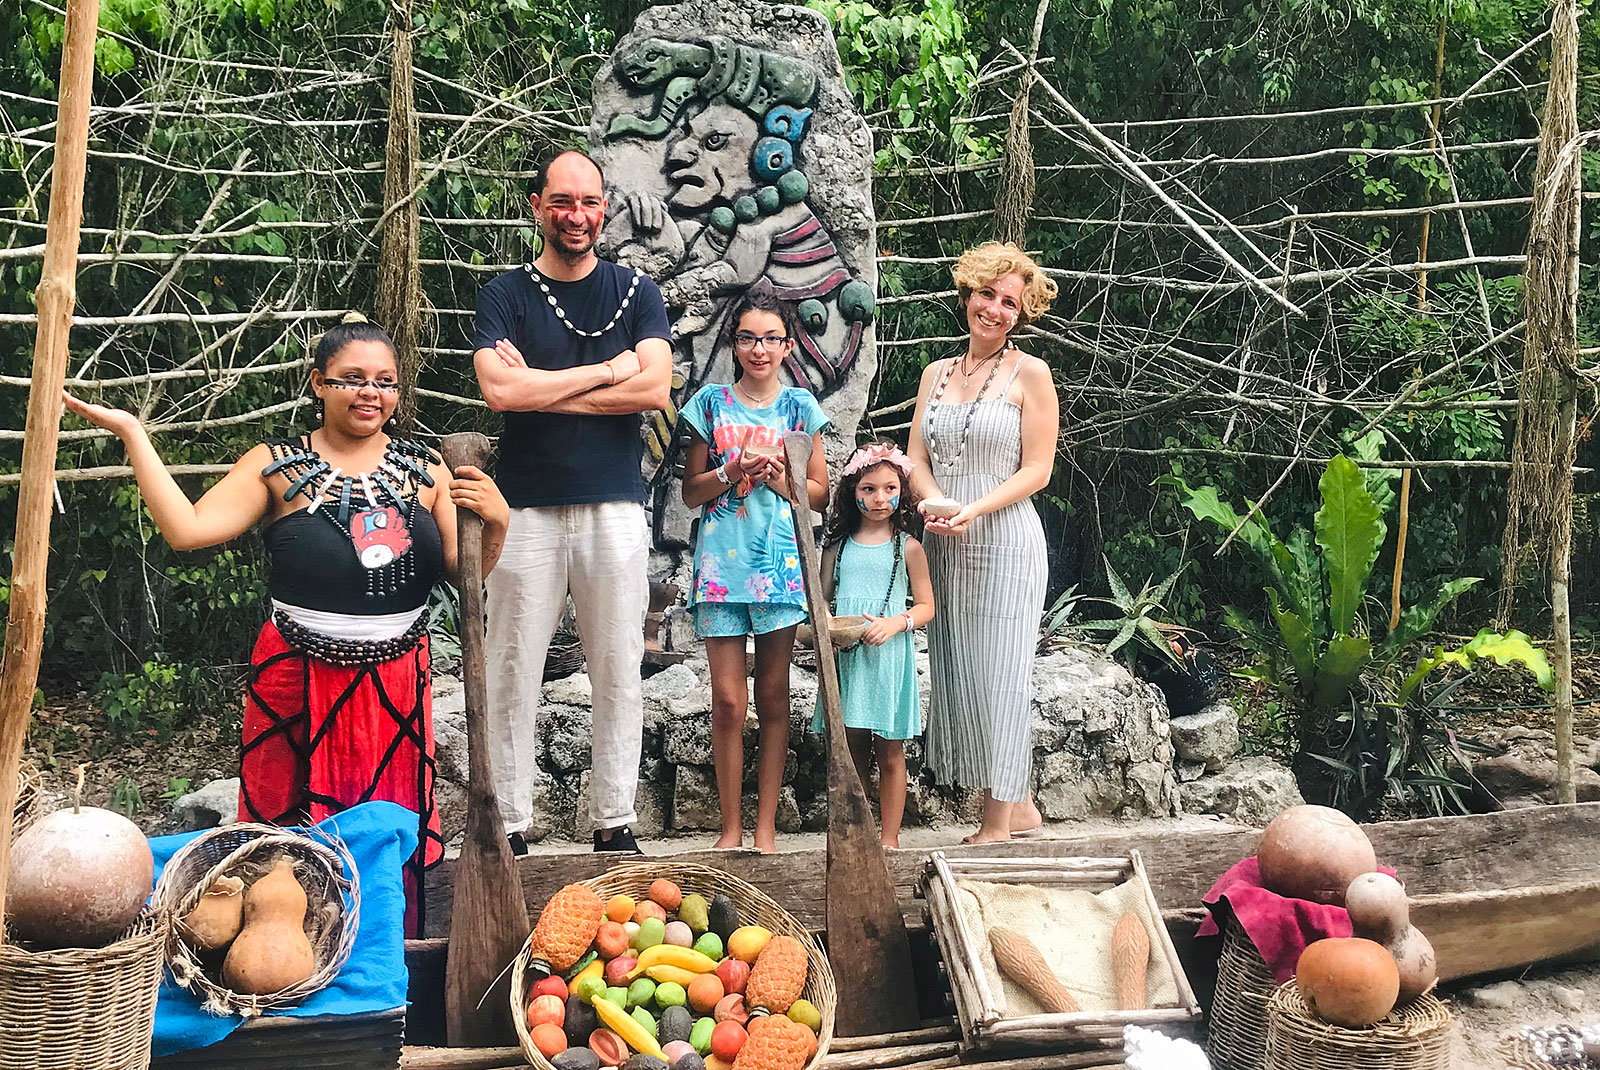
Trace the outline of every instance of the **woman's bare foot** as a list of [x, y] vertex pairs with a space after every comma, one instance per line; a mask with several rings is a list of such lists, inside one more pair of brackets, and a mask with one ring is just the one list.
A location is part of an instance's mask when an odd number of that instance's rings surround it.
[[734, 849], [742, 847], [742, 830], [724, 831], [714, 845], [712, 849]]
[[898, 837], [892, 838], [885, 837], [881, 841], [881, 846], [884, 848], [891, 848], [898, 849], [900, 845], [899, 842]]
[[775, 838], [775, 830], [770, 832], [759, 830], [754, 835], [754, 846], [757, 851], [764, 854], [773, 854], [777, 853]]
[[1008, 830], [991, 830], [981, 827], [978, 831], [963, 838], [961, 842], [965, 845], [972, 845], [999, 842], [1007, 842], [1012, 838]]
[[1011, 812], [1010, 829], [1011, 833], [1028, 832], [1041, 828], [1044, 818], [1030, 796], [1022, 802], [1014, 805]]

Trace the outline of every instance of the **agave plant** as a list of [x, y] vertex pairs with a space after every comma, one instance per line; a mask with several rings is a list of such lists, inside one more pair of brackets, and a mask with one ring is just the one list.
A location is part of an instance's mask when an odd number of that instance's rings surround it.
[[1133, 594], [1106, 557], [1102, 556], [1112, 597], [1089, 597], [1081, 600], [1111, 607], [1119, 612], [1119, 616], [1096, 620], [1075, 622], [1069, 626], [1083, 632], [1110, 636], [1106, 643], [1106, 654], [1113, 655], [1133, 641], [1139, 641], [1146, 648], [1181, 669], [1185, 666], [1169, 643], [1153, 614], [1166, 611], [1164, 603], [1182, 572], [1183, 567], [1155, 585], [1148, 578], [1137, 595]]

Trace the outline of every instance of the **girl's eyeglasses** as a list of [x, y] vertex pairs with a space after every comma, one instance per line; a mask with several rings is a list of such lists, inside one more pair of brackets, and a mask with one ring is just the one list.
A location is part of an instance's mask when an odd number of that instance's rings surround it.
[[774, 351], [791, 342], [792, 338], [788, 336], [756, 336], [748, 333], [740, 332], [734, 337], [734, 346], [738, 351], [747, 353], [755, 350], [758, 346], [768, 351]]
[[338, 388], [357, 391], [369, 387], [385, 394], [397, 393], [401, 385], [395, 381], [382, 381], [367, 379], [358, 380], [352, 379], [325, 379], [326, 385]]

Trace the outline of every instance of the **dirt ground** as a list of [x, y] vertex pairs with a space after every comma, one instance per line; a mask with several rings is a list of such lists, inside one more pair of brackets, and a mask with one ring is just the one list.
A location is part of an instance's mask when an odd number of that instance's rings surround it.
[[1551, 966], [1532, 968], [1521, 976], [1498, 982], [1478, 980], [1453, 987], [1442, 993], [1457, 1021], [1455, 1052], [1455, 1070], [1501, 1070], [1522, 1064], [1514, 1062], [1504, 1043], [1525, 1029], [1564, 1024], [1578, 1028], [1600, 1022], [1600, 966], [1588, 964], [1563, 967]]

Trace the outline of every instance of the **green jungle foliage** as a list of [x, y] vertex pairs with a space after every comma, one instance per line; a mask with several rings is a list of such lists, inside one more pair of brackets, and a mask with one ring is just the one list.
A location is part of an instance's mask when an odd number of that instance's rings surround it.
[[[1098, 168], [1041, 86], [1032, 97], [1050, 118], [1031, 127], [1038, 184], [1028, 243], [1048, 265], [1075, 271], [1027, 348], [1052, 364], [1062, 396], [1063, 447], [1052, 486], [1037, 499], [1051, 538], [1053, 592], [1105, 593], [1100, 574], [1176, 577], [1161, 599], [1164, 620], [1205, 628], [1230, 603], [1246, 618], [1266, 619], [1259, 574], [1237, 554], [1194, 553], [1189, 508], [1154, 483], [1165, 475], [1239, 500], [1276, 484], [1262, 526], [1310, 514], [1320, 502], [1316, 471], [1274, 458], [1347, 453], [1379, 414], [1372, 404], [1295, 411], [1251, 397], [1257, 383], [1341, 395], [1370, 382], [1372, 396], [1392, 396], [1426, 372], [1413, 400], [1471, 403], [1448, 411], [1401, 407], [1381, 419], [1386, 457], [1504, 460], [1516, 420], [1504, 386], [1521, 360], [1516, 335], [1489, 341], [1518, 320], [1521, 282], [1514, 266], [1434, 274], [1419, 313], [1413, 276], [1370, 276], [1359, 286], [1295, 285], [1301, 319], [1249, 296], [1100, 281], [1113, 272], [1221, 279], [1216, 260], [1127, 182]], [[232, 261], [188, 260], [177, 266], [87, 261], [79, 275], [79, 312], [114, 316], [142, 306], [224, 314], [266, 307], [361, 308], [373, 290], [369, 236], [381, 193], [391, 5], [369, 0], [104, 0], [97, 66], [95, 149], [86, 186], [84, 252], [161, 253], [205, 219]], [[1172, 169], [1225, 218], [1254, 225], [1288, 214], [1525, 197], [1534, 161], [1529, 145], [1452, 155], [1448, 172], [1433, 155], [1376, 155], [1371, 150], [1428, 143], [1427, 108], [1341, 111], [1293, 121], [1121, 126], [1176, 118], [1410, 103], [1463, 90], [1546, 25], [1544, 0], [1200, 0], [1092, 0], [1051, 6], [1040, 44], [1040, 72], [1107, 131], [1153, 159], [1296, 156], [1267, 166]], [[929, 361], [958, 352], [963, 325], [947, 298], [949, 257], [990, 234], [1018, 58], [1033, 33], [1032, 3], [811, 0], [833, 26], [848, 80], [876, 138], [875, 208], [881, 224], [879, 290], [882, 347], [867, 433], [904, 437], [905, 401]], [[590, 80], [643, 4], [586, 0], [416, 0], [413, 27], [423, 161], [448, 159], [421, 191], [423, 290], [434, 317], [423, 387], [474, 397], [463, 316], [495, 265], [526, 259], [534, 232], [482, 222], [521, 216], [531, 163], [554, 148], [584, 143]], [[54, 521], [44, 687], [50, 695], [96, 690], [117, 725], [167, 728], [233, 697], [233, 681], [266, 610], [260, 539], [178, 554], [161, 542], [130, 483], [62, 483], [65, 512]], [[1504, 474], [1497, 469], [1427, 470], [1413, 488], [1403, 602], [1417, 607], [1457, 576], [1486, 577], [1434, 609], [1439, 625], [1475, 633], [1497, 582]], [[12, 248], [41, 242], [62, 19], [40, 0], [2, 4], [0, 226]], [[270, 321], [199, 331], [187, 323], [74, 332], [71, 374], [117, 378], [178, 369], [209, 345], [265, 367], [301, 360], [316, 328]], [[144, 412], [223, 418], [305, 398], [303, 367], [247, 375], [225, 393], [188, 379], [108, 386], [103, 398]], [[1414, 260], [1421, 217], [1354, 217], [1331, 230], [1251, 230], [1271, 262], [1306, 267], [1378, 256]], [[1447, 143], [1518, 141], [1537, 135], [1544, 47], [1520, 57], [1475, 100], [1443, 111]], [[1526, 207], [1479, 207], [1432, 218], [1431, 260], [1478, 256], [1515, 256], [1526, 243]], [[228, 463], [264, 435], [309, 427], [306, 407], [157, 440], [169, 464]], [[1600, 345], [1600, 273], [1592, 259], [1600, 218], [1590, 200], [1583, 219], [1582, 344]], [[1580, 126], [1599, 123], [1600, 19], [1583, 19]], [[0, 258], [0, 314], [29, 312], [40, 261]], [[483, 411], [421, 398], [418, 424], [430, 433], [497, 426]], [[0, 375], [27, 376], [32, 326], [0, 322]], [[62, 442], [63, 468], [123, 463], [117, 443], [82, 436]], [[21, 428], [26, 390], [0, 384], [0, 427]], [[1579, 556], [1596, 550], [1588, 480], [1579, 484]], [[1389, 569], [1367, 561], [1362, 596], [1387, 601]], [[0, 533], [13, 527], [15, 486], [0, 484]], [[1179, 388], [1199, 378], [1237, 397], [1222, 401]], [[15, 470], [21, 447], [0, 442], [0, 469]], [[1351, 606], [1343, 600], [1325, 621], [1331, 641]], [[1588, 188], [1600, 187], [1600, 157], [1584, 155]], [[1525, 628], [1538, 630], [1539, 598], [1524, 598]], [[184, 106], [195, 97], [229, 99], [202, 112]], [[1442, 79], [1434, 78], [1441, 19], [1445, 28]], [[1594, 594], [1579, 586], [1580, 613], [1593, 614]], [[1232, 235], [1223, 238], [1235, 256], [1254, 255]], [[465, 126], [426, 115], [475, 115]]]

